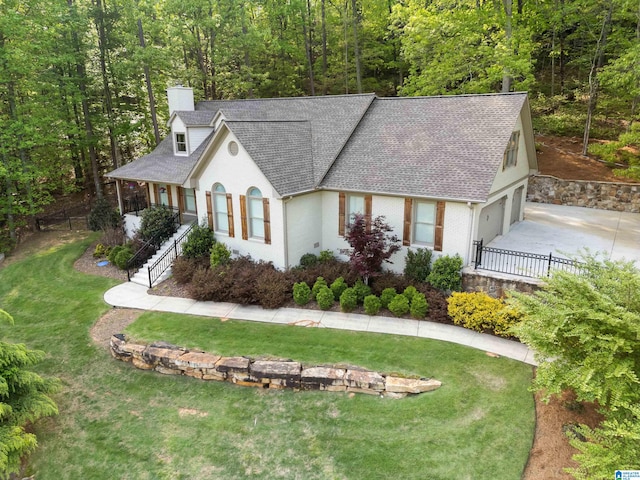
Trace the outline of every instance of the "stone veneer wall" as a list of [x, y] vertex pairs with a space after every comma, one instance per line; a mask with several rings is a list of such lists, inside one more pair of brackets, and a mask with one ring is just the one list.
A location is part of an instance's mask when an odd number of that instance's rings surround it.
[[570, 206], [577, 206], [617, 211], [622, 211], [636, 213], [640, 212], [640, 184], [569, 180], [562, 180], [552, 176], [538, 175], [529, 176], [527, 195], [527, 200], [540, 203], [560, 204]]
[[224, 357], [200, 351], [192, 351], [163, 342], [146, 345], [128, 342], [122, 333], [111, 336], [110, 347], [112, 355], [117, 359], [131, 363], [138, 368], [173, 375], [184, 375], [204, 380], [228, 381], [241, 386], [275, 389], [291, 388], [301, 390], [316, 390], [363, 393], [393, 398], [401, 398], [409, 394], [417, 394], [434, 390], [441, 386], [441, 382], [433, 379], [418, 379], [389, 376], [355, 366], [303, 366], [301, 363], [289, 360], [255, 360], [245, 357]]
[[534, 278], [525, 278], [493, 272], [474, 270], [473, 267], [464, 267], [462, 274], [462, 278], [463, 290], [467, 292], [483, 292], [495, 298], [503, 298], [507, 290], [512, 290], [525, 293], [533, 293], [540, 287], [541, 281]]

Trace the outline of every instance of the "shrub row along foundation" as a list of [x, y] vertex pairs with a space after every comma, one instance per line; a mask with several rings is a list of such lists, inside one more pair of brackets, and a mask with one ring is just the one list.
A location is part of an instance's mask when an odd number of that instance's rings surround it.
[[417, 394], [434, 390], [442, 386], [440, 381], [422, 378], [418, 379], [389, 376], [357, 367], [329, 366], [317, 366], [307, 367], [298, 362], [292, 361], [255, 360], [245, 357], [224, 357], [200, 351], [190, 350], [162, 342], [146, 345], [127, 342], [123, 333], [111, 336], [110, 347], [112, 355], [117, 359], [131, 363], [138, 368], [173, 375], [184, 375], [204, 380], [226, 381], [243, 386], [274, 389], [319, 390], [338, 392], [355, 392], [397, 398], [401, 398], [409, 394]]

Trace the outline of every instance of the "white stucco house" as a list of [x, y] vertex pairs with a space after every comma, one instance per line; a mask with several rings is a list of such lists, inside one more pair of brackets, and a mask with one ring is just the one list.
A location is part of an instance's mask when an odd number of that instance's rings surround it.
[[483, 239], [485, 244], [522, 220], [528, 175], [538, 169], [527, 93], [398, 98], [380, 98], [373, 94], [290, 98], [194, 102], [192, 89], [178, 86], [168, 89], [171, 134], [152, 152], [107, 174], [120, 182], [137, 182], [146, 186], [149, 203], [170, 205], [180, 210], [183, 220], [205, 222], [214, 229], [217, 240], [227, 244], [234, 253], [273, 262], [279, 269], [297, 265], [302, 254], [330, 249], [337, 254], [349, 247], [344, 238], [345, 226], [353, 213], [385, 217], [403, 243], [403, 249], [392, 258], [391, 270], [402, 271], [407, 248], [425, 247], [444, 254], [460, 254], [467, 264], [472, 257], [473, 241]]

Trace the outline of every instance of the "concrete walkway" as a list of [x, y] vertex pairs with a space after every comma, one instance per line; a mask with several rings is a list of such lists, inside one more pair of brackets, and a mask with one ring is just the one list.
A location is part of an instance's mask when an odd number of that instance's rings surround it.
[[209, 302], [201, 302], [190, 299], [150, 295], [145, 286], [127, 282], [112, 288], [104, 294], [104, 301], [115, 307], [130, 308], [242, 320], [254, 321], [286, 325], [307, 326], [410, 336], [440, 340], [460, 344], [523, 362], [532, 365], [536, 365], [532, 351], [526, 345], [490, 335], [479, 333], [460, 327], [410, 319], [345, 313], [303, 309], [285, 308], [269, 310], [256, 306], [246, 306], [229, 303]]

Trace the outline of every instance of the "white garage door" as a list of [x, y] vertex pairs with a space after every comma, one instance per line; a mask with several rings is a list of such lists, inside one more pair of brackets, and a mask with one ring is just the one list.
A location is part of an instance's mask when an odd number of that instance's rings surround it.
[[498, 235], [502, 234], [502, 230], [504, 218], [505, 197], [481, 209], [478, 232], [478, 240], [483, 239], [483, 245], [486, 245]]

